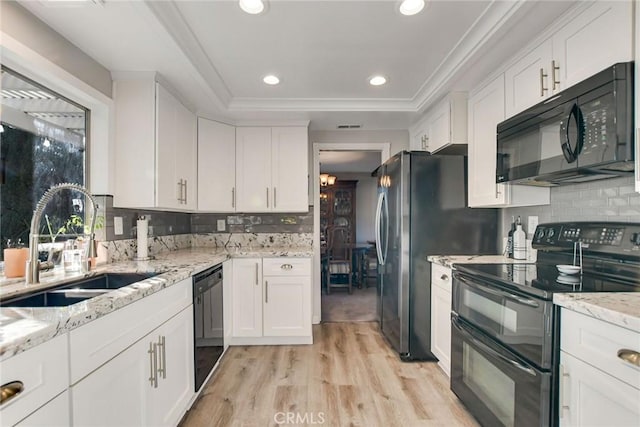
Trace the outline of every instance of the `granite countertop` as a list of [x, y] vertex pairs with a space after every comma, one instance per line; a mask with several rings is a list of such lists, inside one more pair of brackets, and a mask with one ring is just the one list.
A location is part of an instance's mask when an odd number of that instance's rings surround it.
[[628, 329], [635, 331], [640, 331], [640, 293], [570, 293], [566, 294], [555, 294], [553, 299], [554, 304]]
[[105, 315], [120, 308], [172, 285], [197, 273], [231, 258], [246, 257], [311, 257], [314, 251], [311, 247], [261, 248], [236, 248], [229, 250], [218, 248], [196, 248], [164, 253], [149, 261], [129, 261], [103, 265], [85, 274], [80, 273], [66, 274], [59, 272], [42, 274], [40, 285], [25, 285], [24, 279], [0, 281], [0, 298], [4, 299], [53, 287], [77, 278], [87, 277], [109, 272], [136, 272], [140, 273], [157, 272], [161, 274], [67, 307], [17, 308], [0, 307], [0, 362], [12, 356]]
[[447, 267], [452, 268], [454, 264], [508, 264], [531, 263], [535, 262], [535, 260], [517, 260], [501, 255], [433, 255], [427, 256], [427, 260], [434, 263]]

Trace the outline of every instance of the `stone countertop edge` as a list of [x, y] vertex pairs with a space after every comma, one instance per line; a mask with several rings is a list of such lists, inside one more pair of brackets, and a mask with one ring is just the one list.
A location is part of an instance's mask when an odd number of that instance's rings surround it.
[[206, 269], [232, 258], [251, 257], [312, 257], [313, 249], [309, 247], [287, 247], [283, 248], [235, 248], [231, 250], [204, 248], [194, 248], [165, 253], [152, 260], [144, 261], [127, 261], [102, 265], [84, 275], [79, 273], [68, 275], [60, 274], [44, 276], [41, 285], [35, 286], [22, 283], [4, 285], [0, 288], [3, 299], [53, 287], [73, 279], [97, 275], [108, 272], [161, 272], [158, 275], [73, 305], [68, 307], [17, 308], [0, 307], [0, 361], [2, 361], [134, 302], [166, 288]]
[[554, 304], [573, 311], [587, 315], [636, 332], [640, 332], [640, 293], [608, 293], [572, 293], [554, 294], [553, 300]]
[[517, 260], [501, 255], [429, 255], [426, 260], [446, 267], [453, 268], [454, 264], [511, 264], [534, 263], [534, 260]]

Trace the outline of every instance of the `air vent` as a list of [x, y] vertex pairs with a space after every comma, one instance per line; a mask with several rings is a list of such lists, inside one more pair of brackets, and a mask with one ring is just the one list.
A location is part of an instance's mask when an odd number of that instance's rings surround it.
[[340, 124], [342, 125], [337, 125], [337, 129], [360, 129], [362, 126], [358, 124]]
[[43, 91], [39, 90], [26, 90], [6, 89], [2, 89], [2, 97], [8, 99], [30, 99], [34, 100], [49, 99], [55, 99], [55, 97]]

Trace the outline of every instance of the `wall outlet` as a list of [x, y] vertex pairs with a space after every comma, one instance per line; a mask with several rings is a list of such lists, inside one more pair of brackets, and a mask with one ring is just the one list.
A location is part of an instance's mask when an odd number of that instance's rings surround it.
[[527, 233], [529, 236], [533, 236], [535, 232], [535, 230], [538, 224], [538, 216], [528, 216], [528, 220]]
[[117, 235], [122, 235], [123, 233], [123, 217], [116, 217], [118, 216], [114, 217], [114, 234]]
[[217, 231], [225, 231], [226, 227], [226, 224], [224, 219], [218, 219], [217, 222]]

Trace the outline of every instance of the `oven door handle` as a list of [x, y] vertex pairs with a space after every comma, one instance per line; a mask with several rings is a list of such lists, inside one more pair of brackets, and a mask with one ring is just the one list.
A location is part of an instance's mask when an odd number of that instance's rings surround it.
[[530, 366], [520, 361], [508, 357], [502, 354], [481, 341], [472, 336], [468, 328], [461, 324], [455, 315], [452, 318], [452, 325], [461, 333], [465, 335], [465, 338], [469, 340], [482, 349], [493, 356], [500, 359], [510, 365], [532, 376], [536, 377], [536, 371]]
[[532, 299], [521, 297], [503, 290], [496, 290], [488, 286], [482, 286], [474, 282], [459, 274], [454, 273], [454, 277], [468, 286], [478, 290], [484, 292], [497, 296], [506, 298], [514, 301], [520, 304], [528, 306], [535, 308], [539, 308], [539, 303]]

